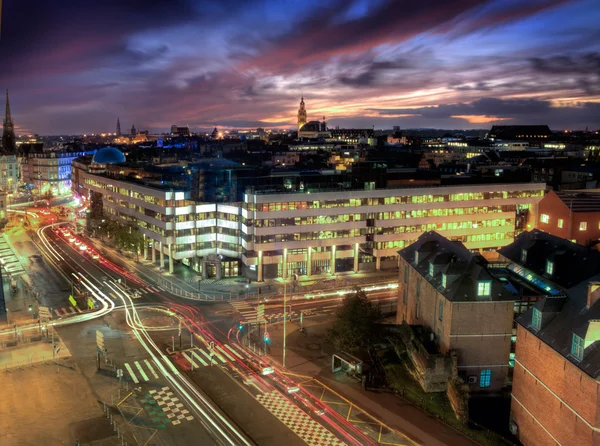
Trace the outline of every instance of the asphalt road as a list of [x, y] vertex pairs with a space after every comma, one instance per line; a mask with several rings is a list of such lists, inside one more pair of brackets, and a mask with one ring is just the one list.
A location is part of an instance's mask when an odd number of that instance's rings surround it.
[[[135, 390], [134, 397], [150, 420], [161, 427], [157, 432], [166, 444], [199, 444], [189, 442], [190, 438], [202, 439], [202, 444], [221, 444], [238, 435], [234, 444], [300, 444], [318, 439], [317, 444], [370, 444], [355, 428], [342, 420], [324, 415], [311, 397], [294, 388], [294, 383], [278, 370], [271, 370], [268, 361], [242, 348], [239, 343], [239, 313], [236, 307], [227, 303], [207, 304], [185, 301], [170, 295], [144, 278], [129, 270], [127, 264], [108, 258], [94, 259], [51, 230], [46, 228], [46, 248], [53, 251], [55, 264], [68, 277], [78, 277], [78, 288], [92, 290], [96, 287], [122, 307], [102, 318], [110, 321], [106, 330], [106, 345], [111, 359], [124, 373], [124, 377]], [[74, 356], [87, 363], [91, 360], [88, 350], [81, 351], [76, 347], [86, 339], [89, 344], [92, 331], [70, 326], [58, 329], [73, 347]], [[339, 303], [340, 296], [329, 298], [322, 297], [316, 305], [324, 310]], [[300, 309], [315, 306], [314, 302], [293, 302]], [[269, 314], [275, 315], [278, 310], [278, 302], [269, 303]], [[178, 408], [174, 412], [159, 410], [164, 404]], [[165, 419], [163, 413], [175, 417]]]

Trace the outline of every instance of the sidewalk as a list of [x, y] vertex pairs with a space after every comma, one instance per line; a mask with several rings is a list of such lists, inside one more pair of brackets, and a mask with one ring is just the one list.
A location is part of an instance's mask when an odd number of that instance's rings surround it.
[[[331, 348], [324, 343], [324, 336], [327, 324], [306, 318], [304, 325], [306, 333], [300, 333], [297, 323], [287, 323], [286, 369], [292, 373], [313, 377], [387, 425], [406, 435], [418, 444], [430, 446], [467, 446], [476, 444], [450, 427], [394, 394], [385, 390], [365, 391], [359, 383], [348, 378], [343, 374], [332, 374], [331, 369]], [[283, 357], [283, 323], [268, 327], [271, 340], [270, 349], [270, 356], [281, 364]]]

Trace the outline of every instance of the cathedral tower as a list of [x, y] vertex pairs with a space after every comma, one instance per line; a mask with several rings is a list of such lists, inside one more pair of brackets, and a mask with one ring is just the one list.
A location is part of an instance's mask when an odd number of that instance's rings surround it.
[[307, 116], [304, 99], [302, 94], [299, 108], [298, 111], [298, 130], [299, 130], [306, 124], [307, 120]]
[[121, 131], [120, 120], [118, 117], [116, 125], [116, 136], [119, 137], [121, 136]]
[[16, 154], [16, 139], [14, 129], [14, 123], [11, 116], [10, 106], [9, 102], [8, 89], [6, 92], [6, 104], [5, 117], [3, 123], [2, 148], [4, 153], [12, 154]]

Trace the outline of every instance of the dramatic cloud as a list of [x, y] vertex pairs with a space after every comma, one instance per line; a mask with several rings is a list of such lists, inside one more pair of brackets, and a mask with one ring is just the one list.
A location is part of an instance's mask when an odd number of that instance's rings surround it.
[[330, 1], [222, 0], [214, 3], [197, 0], [109, 0], [92, 4], [75, 0], [4, 2], [2, 37], [0, 44], [0, 89], [9, 88], [14, 118], [20, 129], [47, 134], [112, 131], [118, 116], [125, 128], [131, 125], [163, 132], [173, 124], [188, 124], [193, 130], [214, 127], [293, 126], [300, 93], [305, 95], [310, 120], [326, 115], [331, 125], [352, 126], [484, 127], [496, 121], [519, 123], [547, 123], [555, 127], [599, 127], [597, 105], [600, 101], [600, 35], [596, 28], [600, 5], [597, 1], [530, 0], [524, 5], [517, 0], [471, 0], [414, 2], [406, 0], [338, 0]]

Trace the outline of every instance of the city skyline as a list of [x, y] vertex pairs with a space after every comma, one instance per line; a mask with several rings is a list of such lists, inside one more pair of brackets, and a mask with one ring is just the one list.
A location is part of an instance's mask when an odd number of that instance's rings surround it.
[[430, 2], [425, 5], [390, 1], [337, 1], [321, 7], [318, 3], [289, 1], [283, 7], [271, 1], [227, 1], [209, 5], [184, 0], [173, 2], [105, 2], [90, 10], [73, 1], [22, 5], [12, 2], [4, 5], [2, 30], [0, 88], [9, 88], [16, 133], [58, 134], [114, 131], [118, 116], [126, 129], [131, 125], [152, 131], [166, 131], [172, 124], [189, 125], [191, 129], [277, 127], [294, 128], [299, 98], [304, 93], [309, 121], [326, 116], [330, 126], [390, 128], [394, 126], [462, 129], [487, 128], [494, 124], [548, 124], [551, 128], [596, 129], [600, 106], [600, 41], [596, 27], [600, 6], [594, 1], [530, 1], [525, 8], [516, 2], [489, 1]]

